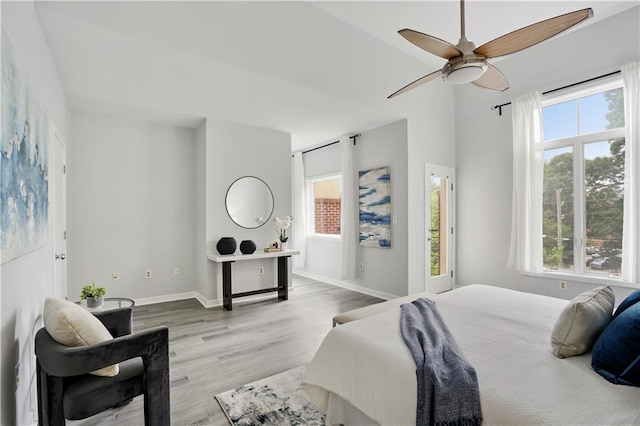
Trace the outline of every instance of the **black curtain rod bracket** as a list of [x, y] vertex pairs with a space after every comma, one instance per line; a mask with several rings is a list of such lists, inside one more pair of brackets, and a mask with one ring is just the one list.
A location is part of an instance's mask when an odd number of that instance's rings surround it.
[[[562, 87], [543, 92], [542, 94], [544, 95], [548, 94], [569, 88], [586, 83], [621, 73], [621, 70], [617, 70], [609, 73], [578, 82], [563, 86]], [[502, 109], [503, 107], [511, 105], [511, 102], [501, 104], [492, 106], [491, 110], [498, 109], [499, 116], [502, 116]]]

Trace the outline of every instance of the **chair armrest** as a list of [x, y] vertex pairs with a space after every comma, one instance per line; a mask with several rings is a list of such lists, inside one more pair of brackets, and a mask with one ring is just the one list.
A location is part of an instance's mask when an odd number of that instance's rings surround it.
[[42, 368], [47, 374], [60, 377], [74, 376], [84, 374], [131, 358], [142, 357], [146, 369], [150, 368], [154, 369], [159, 368], [165, 363], [168, 368], [168, 329], [164, 327], [158, 327], [145, 331], [115, 338], [111, 340], [92, 345], [79, 347], [67, 347], [55, 341], [44, 328], [40, 329], [36, 336], [36, 345], [35, 349], [38, 360]]
[[92, 312], [105, 326], [113, 337], [118, 337], [132, 333], [132, 319], [133, 307], [128, 307], [124, 308], [121, 308], [105, 311]]

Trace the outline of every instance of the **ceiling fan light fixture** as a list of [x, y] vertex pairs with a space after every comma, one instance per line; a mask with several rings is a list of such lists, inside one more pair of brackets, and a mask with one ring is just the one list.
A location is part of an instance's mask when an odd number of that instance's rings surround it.
[[448, 83], [456, 85], [471, 83], [481, 77], [488, 69], [488, 65], [486, 61], [479, 62], [472, 62], [459, 65], [460, 66], [452, 67], [443, 71], [443, 77]]

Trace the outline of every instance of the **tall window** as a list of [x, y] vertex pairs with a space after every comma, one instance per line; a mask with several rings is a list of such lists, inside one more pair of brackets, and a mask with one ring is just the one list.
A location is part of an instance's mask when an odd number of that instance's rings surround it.
[[341, 204], [341, 196], [342, 188], [340, 175], [334, 175], [330, 176], [320, 177], [307, 180], [307, 193], [309, 194], [311, 207], [309, 210], [310, 216], [309, 221], [310, 227], [309, 234], [313, 235], [336, 236], [340, 236]]
[[568, 95], [544, 99], [542, 111], [544, 158], [542, 203], [542, 261], [545, 270], [568, 272], [583, 275], [602, 275], [614, 278], [619, 277], [624, 255], [622, 247], [625, 159], [625, 124], [622, 81], [618, 81], [574, 92]]

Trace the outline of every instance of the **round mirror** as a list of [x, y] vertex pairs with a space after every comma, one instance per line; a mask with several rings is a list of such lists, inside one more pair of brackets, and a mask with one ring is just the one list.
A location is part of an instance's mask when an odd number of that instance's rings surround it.
[[256, 177], [250, 176], [246, 176], [238, 179], [231, 184], [226, 195], [226, 209], [229, 216], [236, 224], [244, 228], [257, 228], [261, 226], [269, 220], [272, 214], [274, 206], [274, 201], [272, 193], [268, 185], [262, 180]]

